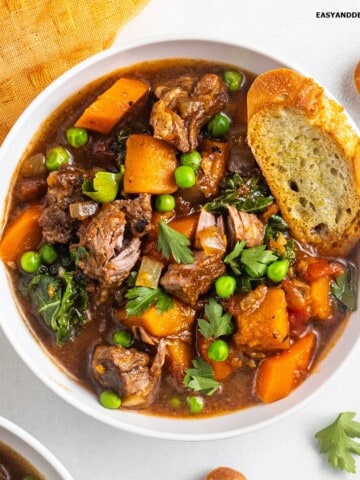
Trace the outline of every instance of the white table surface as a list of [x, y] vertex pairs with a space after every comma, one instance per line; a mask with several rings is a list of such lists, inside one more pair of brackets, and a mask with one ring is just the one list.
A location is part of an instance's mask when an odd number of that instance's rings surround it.
[[[0, 331], [0, 414], [21, 426], [46, 445], [78, 480], [201, 480], [207, 471], [220, 465], [226, 465], [240, 470], [251, 480], [267, 479], [272, 480], [322, 480], [359, 478], [360, 474], [353, 475], [332, 471], [319, 453], [312, 435], [335, 417], [339, 411], [356, 411], [360, 420], [360, 348], [352, 352], [342, 369], [332, 380], [305, 408], [273, 425], [245, 436], [210, 442], [179, 442], [147, 438], [116, 430], [85, 415], [58, 398], [38, 380], [17, 356], [4, 336]], [[356, 96], [352, 83], [352, 73], [355, 62], [360, 58], [360, 19], [316, 19], [316, 11], [360, 11], [360, 3], [353, 0], [151, 0], [144, 10], [119, 33], [116, 43], [162, 34], [193, 34], [213, 37], [253, 46], [299, 66], [323, 83], [345, 106], [360, 127], [360, 96]]]

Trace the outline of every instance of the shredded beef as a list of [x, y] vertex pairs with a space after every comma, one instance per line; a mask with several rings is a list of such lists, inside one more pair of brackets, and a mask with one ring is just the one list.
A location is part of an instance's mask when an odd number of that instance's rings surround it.
[[166, 291], [188, 304], [194, 306], [198, 300], [199, 296], [209, 291], [213, 282], [226, 271], [220, 255], [216, 254], [208, 255], [202, 252], [196, 252], [194, 256], [194, 263], [185, 265], [183, 264], [171, 264], [163, 277], [161, 278], [160, 283]]
[[160, 341], [158, 346], [157, 353], [151, 366], [149, 355], [133, 348], [127, 349], [119, 345], [113, 346], [97, 346], [94, 353], [91, 365], [91, 369], [94, 377], [104, 388], [108, 388], [117, 392], [123, 400], [122, 405], [128, 407], [144, 407], [150, 404], [154, 399], [156, 394], [158, 383], [165, 360], [166, 350], [166, 345], [164, 341]]
[[198, 135], [202, 126], [216, 114], [220, 112], [225, 105], [228, 99], [227, 88], [225, 84], [219, 76], [214, 74], [205, 74], [194, 87], [192, 82], [183, 82], [172, 88], [165, 86], [160, 86], [156, 89], [156, 93], [159, 99], [153, 106], [151, 114], [150, 122], [154, 130], [154, 137], [166, 140], [181, 151], [186, 152], [196, 149], [198, 140]]
[[91, 174], [88, 172], [72, 165], [64, 164], [56, 171], [51, 172], [48, 176], [47, 181], [48, 186], [47, 199], [47, 205], [39, 220], [39, 224], [43, 230], [43, 235], [46, 242], [67, 244], [73, 238], [78, 224], [76, 220], [72, 219], [69, 212], [69, 204], [84, 201], [89, 199], [82, 194], [82, 184], [85, 178], [90, 178]]

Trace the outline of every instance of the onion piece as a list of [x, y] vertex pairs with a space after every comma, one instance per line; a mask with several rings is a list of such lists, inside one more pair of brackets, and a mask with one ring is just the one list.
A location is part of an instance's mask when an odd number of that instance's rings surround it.
[[97, 211], [99, 207], [97, 202], [89, 201], [85, 201], [83, 202], [79, 202], [70, 204], [69, 207], [70, 217], [79, 220], [84, 220], [91, 216], [93, 216]]
[[202, 248], [201, 247], [201, 244], [199, 234], [201, 231], [209, 227], [216, 226], [217, 223], [216, 218], [214, 215], [208, 212], [204, 209], [202, 209], [200, 213], [199, 217], [195, 234], [194, 247], [198, 249]]
[[157, 288], [161, 274], [164, 264], [148, 256], [143, 256], [139, 270], [136, 279], [135, 286], [141, 286], [151, 288]]
[[222, 234], [217, 226], [211, 226], [202, 230], [198, 233], [198, 237], [201, 247], [206, 255], [210, 255], [216, 253], [221, 254], [225, 253], [226, 249], [226, 237]]

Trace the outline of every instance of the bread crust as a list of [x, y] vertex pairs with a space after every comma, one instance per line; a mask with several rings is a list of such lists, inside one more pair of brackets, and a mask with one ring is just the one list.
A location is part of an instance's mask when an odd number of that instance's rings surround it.
[[[327, 255], [344, 255], [348, 254], [360, 237], [360, 142], [358, 136], [349, 122], [343, 108], [334, 100], [327, 97], [323, 89], [312, 78], [307, 78], [292, 70], [283, 68], [266, 72], [256, 78], [249, 90], [247, 99], [248, 105], [248, 142], [286, 221], [288, 222], [292, 233], [297, 240], [314, 245], [320, 253]], [[343, 232], [329, 232], [328, 238], [316, 238], [288, 214], [285, 207], [286, 202], [285, 193], [275, 188], [271, 170], [267, 165], [268, 160], [259, 147], [258, 127], [265, 113], [277, 117], [284, 108], [304, 116], [310, 126], [320, 129], [322, 135], [335, 143], [341, 152], [341, 161], [346, 162], [351, 174], [354, 192], [354, 206], [355, 211], [352, 219]], [[281, 162], [281, 158], [276, 160]]]

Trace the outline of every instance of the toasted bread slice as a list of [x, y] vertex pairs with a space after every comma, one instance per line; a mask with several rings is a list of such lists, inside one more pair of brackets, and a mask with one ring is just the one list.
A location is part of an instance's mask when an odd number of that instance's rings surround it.
[[325, 255], [347, 255], [360, 237], [360, 139], [350, 124], [343, 108], [335, 101], [326, 96], [323, 89], [311, 79], [303, 76], [289, 69], [279, 69], [266, 72], [255, 79], [248, 93], [248, 142], [285, 220], [289, 225], [292, 235], [298, 240], [316, 247], [317, 251]]

